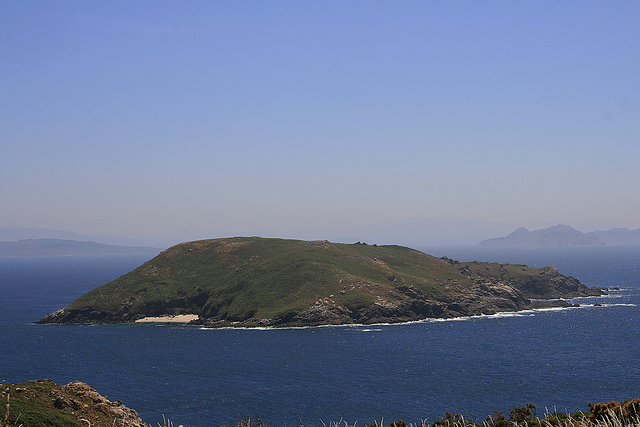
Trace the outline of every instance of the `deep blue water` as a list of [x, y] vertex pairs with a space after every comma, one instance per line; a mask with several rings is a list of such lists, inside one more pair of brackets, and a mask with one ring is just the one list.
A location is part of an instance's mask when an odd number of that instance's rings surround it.
[[144, 420], [156, 426], [163, 414], [177, 425], [205, 427], [234, 422], [250, 416], [259, 416], [272, 425], [297, 424], [298, 418], [313, 423], [343, 420], [365, 424], [377, 420], [433, 421], [449, 410], [482, 418], [496, 410], [506, 411], [533, 401], [541, 411], [587, 409], [587, 402], [627, 399], [640, 396], [640, 247], [556, 248], [535, 249], [453, 248], [420, 248], [429, 253], [456, 259], [521, 263], [537, 266], [553, 265], [589, 286], [621, 287], [608, 297], [580, 299], [581, 308], [396, 325], [268, 330], [203, 330], [195, 327], [144, 325], [78, 326], [30, 324], [95, 287], [124, 274], [148, 259], [148, 255], [0, 258], [0, 381], [11, 382], [50, 378], [61, 384], [82, 379], [113, 400], [119, 399], [138, 411]]

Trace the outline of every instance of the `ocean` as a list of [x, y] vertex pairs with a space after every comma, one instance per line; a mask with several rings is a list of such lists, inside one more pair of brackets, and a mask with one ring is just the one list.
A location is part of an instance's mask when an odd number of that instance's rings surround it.
[[83, 380], [111, 400], [121, 400], [151, 425], [163, 424], [163, 416], [177, 425], [200, 427], [232, 424], [242, 418], [259, 417], [271, 426], [297, 425], [300, 421], [317, 425], [341, 420], [366, 426], [374, 421], [434, 422], [448, 411], [483, 419], [495, 410], [506, 412], [530, 402], [537, 405], [538, 412], [588, 410], [587, 403], [640, 397], [640, 247], [605, 247], [535, 248], [425, 247], [420, 249], [433, 255], [462, 260], [520, 263], [538, 267], [553, 265], [587, 285], [619, 288], [606, 297], [576, 299], [581, 308], [544, 310], [447, 320], [432, 320], [399, 325], [378, 325], [266, 330], [210, 330], [178, 325], [35, 325], [31, 324], [91, 289], [120, 276], [149, 259], [152, 255], [128, 255], [21, 257], [0, 257], [0, 382], [18, 382], [48, 378], [60, 383]]

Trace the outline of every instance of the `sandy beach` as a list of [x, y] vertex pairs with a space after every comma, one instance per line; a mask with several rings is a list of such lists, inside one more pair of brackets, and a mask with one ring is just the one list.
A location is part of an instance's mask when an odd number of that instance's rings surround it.
[[198, 315], [190, 314], [186, 315], [178, 315], [172, 316], [170, 315], [166, 316], [150, 317], [146, 317], [139, 319], [134, 322], [139, 323], [187, 323], [193, 320], [198, 319]]

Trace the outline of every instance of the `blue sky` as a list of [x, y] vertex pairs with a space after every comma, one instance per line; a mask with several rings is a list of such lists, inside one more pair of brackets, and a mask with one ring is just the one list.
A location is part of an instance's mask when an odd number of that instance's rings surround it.
[[135, 1], [4, 1], [0, 2], [0, 226], [64, 229], [84, 233], [159, 237], [197, 229], [218, 234], [290, 234], [300, 230], [349, 227], [364, 224], [420, 218], [453, 217], [469, 220], [520, 223], [563, 223], [640, 228], [640, 2], [632, 1], [398, 1]]

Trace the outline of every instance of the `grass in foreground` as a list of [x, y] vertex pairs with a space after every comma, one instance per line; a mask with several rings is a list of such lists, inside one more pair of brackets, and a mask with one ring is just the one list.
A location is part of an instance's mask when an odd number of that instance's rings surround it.
[[[75, 386], [72, 394], [64, 394], [58, 385], [49, 380], [17, 384], [3, 384], [0, 391], [0, 427], [32, 427], [110, 426], [129, 427], [146, 425], [135, 412], [123, 406], [121, 401], [110, 402], [85, 384], [76, 382], [63, 387]], [[361, 427], [640, 427], [640, 398], [635, 398], [627, 401], [589, 404], [589, 411], [577, 411], [573, 413], [553, 412], [539, 418], [535, 405], [530, 403], [525, 406], [515, 407], [507, 414], [498, 411], [482, 420], [475, 419], [471, 416], [465, 417], [459, 414], [447, 412], [441, 418], [429, 423], [425, 420], [412, 424], [402, 420], [389, 423], [375, 421]], [[295, 427], [357, 427], [355, 423], [343, 421], [315, 424], [306, 423], [299, 419]], [[259, 418], [249, 418], [239, 421], [232, 426], [224, 425], [219, 427], [272, 427]], [[182, 427], [164, 418], [162, 424], [158, 423], [157, 427]], [[132, 413], [136, 416], [126, 416], [122, 409]], [[107, 411], [114, 408], [119, 411]], [[84, 394], [87, 399], [80, 398]]]
[[[578, 411], [571, 413], [564, 413], [558, 412], [548, 413], [542, 418], [536, 417], [536, 406], [530, 403], [522, 407], [516, 407], [506, 415], [502, 412], [495, 411], [483, 421], [475, 420], [471, 415], [467, 418], [459, 414], [447, 412], [444, 416], [430, 424], [424, 420], [418, 424], [408, 423], [402, 420], [389, 423], [375, 421], [371, 424], [366, 425], [363, 427], [640, 427], [640, 399], [635, 398], [621, 403], [611, 401], [606, 404], [601, 403], [593, 404], [589, 403], [590, 412]], [[304, 422], [300, 419], [295, 427], [357, 427], [356, 423], [351, 424], [343, 420], [316, 425]], [[239, 421], [232, 426], [224, 425], [219, 427], [271, 427], [259, 418], [249, 418]], [[182, 427], [182, 425], [176, 426], [166, 418], [163, 425], [158, 424], [158, 427]]]

